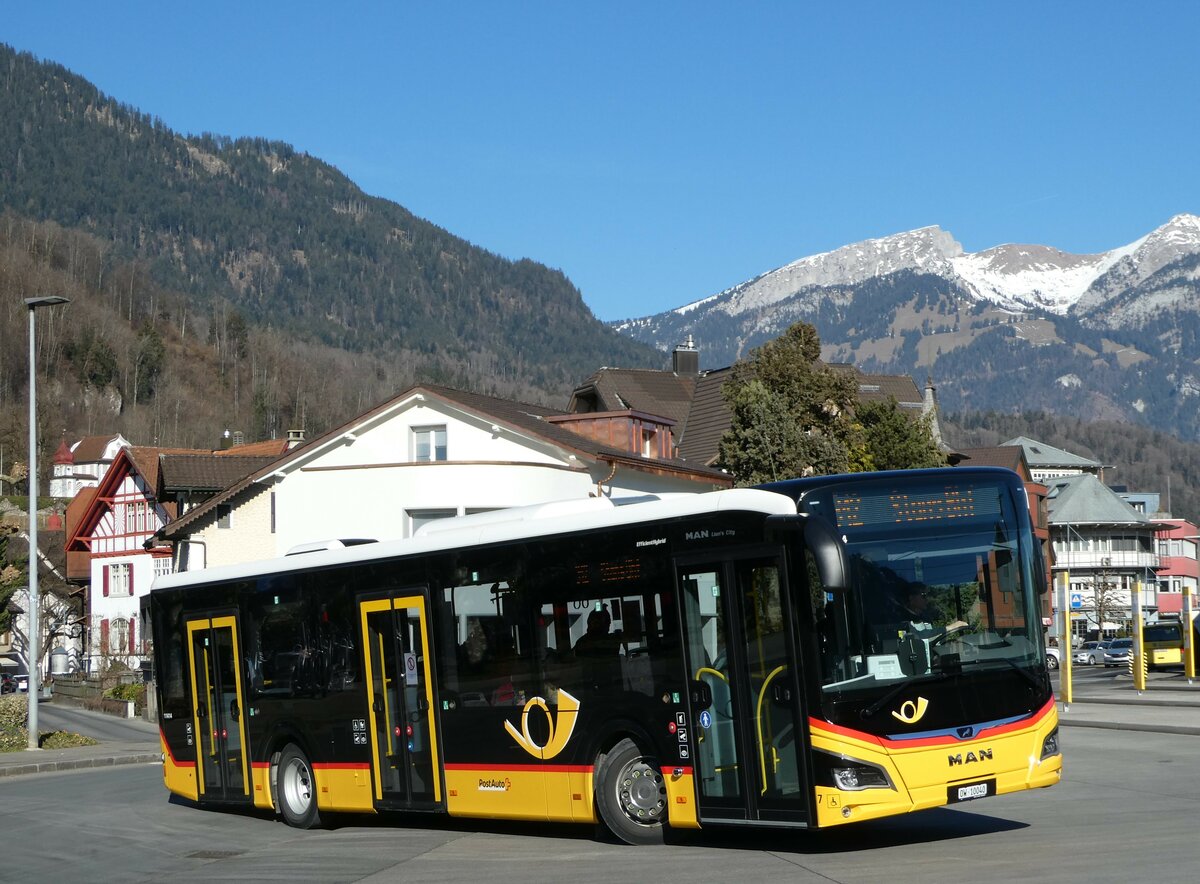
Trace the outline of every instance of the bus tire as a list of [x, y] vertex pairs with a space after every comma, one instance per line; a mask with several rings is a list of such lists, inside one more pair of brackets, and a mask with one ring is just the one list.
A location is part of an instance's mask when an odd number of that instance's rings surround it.
[[620, 840], [632, 845], [662, 844], [668, 808], [665, 781], [657, 760], [644, 754], [631, 739], [623, 739], [597, 758], [595, 769], [595, 798], [600, 817], [610, 832]]
[[322, 824], [317, 803], [317, 791], [312, 766], [303, 752], [292, 743], [285, 747], [280, 756], [278, 772], [278, 791], [279, 807], [284, 820], [290, 826], [303, 829], [317, 828]]

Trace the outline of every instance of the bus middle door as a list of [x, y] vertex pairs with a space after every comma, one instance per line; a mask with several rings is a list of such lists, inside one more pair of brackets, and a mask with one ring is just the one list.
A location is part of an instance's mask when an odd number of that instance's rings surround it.
[[364, 599], [359, 602], [364, 640], [368, 710], [375, 803], [382, 808], [405, 809], [436, 809], [442, 805], [442, 796], [433, 691], [432, 650], [429, 645], [428, 610], [423, 589], [389, 597]]
[[809, 817], [809, 798], [803, 761], [805, 734], [800, 699], [800, 680], [790, 625], [793, 614], [787, 597], [784, 570], [777, 556], [771, 555], [681, 566], [678, 571], [688, 674], [691, 684], [691, 731], [700, 821], [754, 821], [804, 825]]
[[245, 707], [245, 686], [242, 678], [240, 642], [236, 616], [228, 615], [209, 618], [191, 619], [186, 622], [193, 706], [193, 725], [197, 738], [197, 779], [200, 798], [241, 803], [251, 802], [247, 739], [243, 711]]

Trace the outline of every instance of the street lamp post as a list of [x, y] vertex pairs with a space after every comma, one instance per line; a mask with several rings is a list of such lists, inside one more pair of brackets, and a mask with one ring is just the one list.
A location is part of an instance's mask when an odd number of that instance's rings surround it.
[[29, 315], [29, 443], [28, 466], [29, 489], [28, 508], [29, 522], [27, 535], [29, 548], [28, 569], [29, 602], [28, 673], [28, 750], [39, 750], [38, 709], [38, 694], [40, 690], [40, 670], [39, 666], [40, 640], [38, 577], [37, 505], [38, 483], [37, 458], [35, 315], [37, 308], [67, 303], [69, 299], [59, 296], [44, 296], [24, 299]]

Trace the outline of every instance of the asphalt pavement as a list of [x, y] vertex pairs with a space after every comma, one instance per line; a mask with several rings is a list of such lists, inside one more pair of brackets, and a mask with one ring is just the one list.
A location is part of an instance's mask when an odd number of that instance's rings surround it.
[[[1200, 679], [1191, 685], [1179, 674], [1153, 679], [1142, 693], [1135, 692], [1130, 676], [1122, 674], [1101, 682], [1094, 678], [1073, 678], [1072, 703], [1064, 703], [1063, 692], [1056, 679], [1060, 726], [1111, 729], [1200, 736]], [[42, 730], [63, 729], [97, 737], [98, 745], [77, 748], [0, 753], [0, 778], [38, 773], [129, 764], [157, 763], [162, 760], [157, 725], [137, 720], [115, 720], [101, 713], [69, 707], [53, 700], [39, 708]]]

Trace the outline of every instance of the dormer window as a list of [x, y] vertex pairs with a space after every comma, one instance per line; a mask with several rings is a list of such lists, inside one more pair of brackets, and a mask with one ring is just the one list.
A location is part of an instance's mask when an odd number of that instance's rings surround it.
[[436, 426], [412, 427], [412, 456], [414, 461], [419, 463], [438, 462], [443, 462], [447, 460], [447, 431], [445, 425]]
[[655, 430], [642, 429], [641, 434], [642, 439], [641, 452], [642, 456], [648, 458], [655, 458], [657, 455], [657, 448], [656, 444], [657, 434]]

